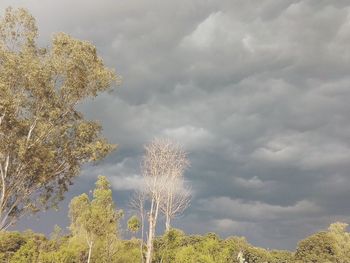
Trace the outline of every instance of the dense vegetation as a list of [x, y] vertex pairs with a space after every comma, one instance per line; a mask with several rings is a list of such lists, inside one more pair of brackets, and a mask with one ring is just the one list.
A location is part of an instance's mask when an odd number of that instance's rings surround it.
[[[129, 240], [123, 239], [120, 235], [119, 219], [123, 216], [122, 211], [117, 210], [112, 199], [112, 193], [109, 183], [105, 177], [100, 175], [91, 199], [86, 193], [76, 197], [71, 202], [69, 215], [71, 220], [70, 233], [63, 233], [57, 225], [49, 238], [41, 234], [35, 233], [29, 230], [25, 232], [0, 232], [0, 262], [21, 263], [54, 263], [84, 263], [89, 261], [96, 263], [132, 263], [144, 261], [146, 246], [139, 238], [134, 237]], [[209, 233], [205, 235], [186, 235], [182, 230], [172, 229], [154, 239], [154, 252], [152, 262], [207, 263], [222, 263], [226, 262], [239, 263], [245, 262], [250, 263], [260, 263], [267, 262], [271, 263], [332, 262], [343, 263], [350, 262], [350, 235], [346, 230], [347, 225], [342, 223], [336, 223], [331, 225], [327, 231], [319, 232], [299, 242], [295, 252], [286, 251], [268, 250], [252, 246], [242, 237], [233, 236], [222, 240], [216, 233]], [[128, 230], [139, 237], [140, 226], [138, 218], [134, 216], [128, 221]], [[141, 244], [143, 247], [141, 255]]]

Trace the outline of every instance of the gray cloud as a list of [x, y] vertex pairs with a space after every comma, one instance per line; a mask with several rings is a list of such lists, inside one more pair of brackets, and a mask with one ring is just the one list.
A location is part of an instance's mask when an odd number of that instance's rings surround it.
[[[349, 221], [350, 176], [350, 103], [349, 75], [350, 7], [348, 1], [313, 0], [297, 1], [156, 1], [46, 1], [17, 1], [1, 1], [0, 8], [10, 5], [27, 7], [37, 18], [41, 32], [40, 43], [46, 44], [52, 32], [64, 31], [94, 43], [107, 64], [123, 75], [124, 83], [109, 94], [104, 94], [80, 106], [88, 118], [101, 120], [105, 134], [111, 142], [119, 144], [119, 149], [98, 166], [86, 167], [67, 198], [92, 188], [97, 174], [105, 174], [111, 179], [117, 204], [126, 209], [128, 196], [137, 183], [139, 176], [139, 162], [143, 151], [142, 145], [157, 136], [168, 136], [176, 139], [186, 147], [192, 164], [186, 175], [196, 193], [191, 207], [182, 218], [176, 221], [177, 226], [189, 232], [215, 231], [223, 235], [246, 235], [249, 241], [261, 246], [293, 249], [298, 240], [336, 220]], [[29, 226], [48, 232], [47, 226], [37, 226], [30, 220], [20, 222], [19, 229]], [[41, 215], [40, 222], [57, 222], [49, 212]], [[58, 218], [65, 218], [67, 209], [63, 209]], [[61, 207], [67, 207], [67, 200]]]

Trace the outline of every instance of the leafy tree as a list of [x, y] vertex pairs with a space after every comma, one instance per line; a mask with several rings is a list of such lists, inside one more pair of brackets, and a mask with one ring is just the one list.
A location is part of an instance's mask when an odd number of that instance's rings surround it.
[[347, 226], [348, 228], [348, 224], [340, 222], [336, 222], [336, 223], [331, 224], [328, 229], [328, 234], [336, 240], [336, 244], [340, 249], [340, 258], [338, 261], [342, 263], [350, 262], [350, 235], [346, 230]]
[[121, 212], [116, 210], [112, 197], [112, 192], [110, 188], [110, 185], [105, 176], [99, 176], [99, 177], [96, 183], [96, 187], [93, 193], [93, 199], [90, 201], [89, 197], [85, 194], [75, 197], [71, 202], [70, 207], [71, 229], [74, 236], [79, 239], [80, 238], [85, 241], [88, 246], [88, 258], [87, 262], [90, 262], [94, 248], [98, 252], [94, 258], [93, 262], [110, 262], [116, 252], [116, 245], [118, 237], [118, 221], [121, 216]]
[[265, 249], [248, 246], [245, 249], [243, 252], [243, 256], [245, 260], [245, 262], [250, 263], [270, 262], [272, 262], [269, 254]]
[[175, 262], [176, 254], [178, 253], [178, 249], [182, 247], [185, 243], [185, 237], [186, 239], [185, 233], [180, 230], [176, 229], [171, 229], [165, 233], [162, 237], [156, 239], [154, 244], [155, 250], [155, 255], [154, 257], [156, 262]]
[[295, 255], [296, 262], [310, 263], [321, 262], [339, 262], [341, 250], [340, 249], [336, 242], [336, 239], [328, 233], [324, 231], [325, 232], [320, 232], [313, 235], [299, 242]]
[[38, 262], [38, 258], [40, 253], [40, 251], [47, 241], [46, 237], [45, 236], [40, 234], [36, 234], [31, 231], [28, 231], [23, 235], [26, 240], [26, 243], [19, 248], [14, 254], [11, 258], [9, 262], [12, 263], [31, 263]]
[[11, 259], [10, 262], [16, 263], [20, 263], [37, 262], [37, 261], [39, 254], [39, 247], [38, 249], [39, 244], [33, 240], [30, 240], [17, 251]]
[[86, 263], [87, 259], [85, 251], [86, 251], [86, 247], [80, 242], [76, 242], [70, 238], [64, 238], [60, 243], [58, 247], [53, 248], [46, 248], [45, 250], [41, 250], [38, 259], [40, 263]]
[[18, 250], [20, 249], [20, 247], [26, 243], [26, 239], [25, 238], [21, 233], [17, 232], [8, 232], [2, 231], [4, 232], [0, 232], [0, 262], [8, 262], [9, 258]]
[[141, 258], [139, 249], [141, 240], [131, 239], [133, 240], [124, 240], [120, 242], [118, 248], [118, 252], [110, 263], [133, 263], [140, 262]]
[[5, 229], [16, 221], [20, 216], [56, 205], [68, 188], [83, 163], [99, 160], [108, 154], [114, 147], [106, 142], [100, 135], [101, 128], [98, 123], [85, 120], [83, 115], [76, 108], [77, 104], [88, 97], [95, 97], [98, 93], [108, 90], [118, 77], [109, 69], [104, 66], [102, 59], [98, 57], [95, 47], [90, 43], [73, 38], [63, 33], [56, 34], [53, 38], [51, 48], [39, 48], [36, 43], [38, 32], [35, 20], [26, 10], [8, 8], [0, 23], [0, 169], [0, 230]]
[[22, 236], [20, 232], [0, 232], [0, 251], [1, 253], [10, 252], [14, 252], [18, 250], [26, 241], [23, 235]]
[[346, 230], [348, 224], [339, 222], [337, 222], [330, 225], [327, 231], [322, 231], [310, 236], [303, 240], [299, 242], [295, 254], [295, 262], [297, 263], [306, 262], [304, 263], [321, 262], [330, 262], [345, 263], [350, 262], [350, 234]]

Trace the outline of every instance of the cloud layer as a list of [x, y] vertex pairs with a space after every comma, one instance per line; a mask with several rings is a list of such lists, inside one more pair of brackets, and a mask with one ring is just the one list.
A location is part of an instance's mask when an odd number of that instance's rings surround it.
[[[198, 1], [133, 1], [37, 1], [5, 1], [0, 3], [2, 9], [9, 5], [27, 7], [37, 19], [41, 33], [40, 43], [47, 43], [52, 32], [64, 31], [94, 43], [108, 65], [115, 68], [124, 77], [123, 85], [110, 94], [105, 94], [81, 106], [87, 117], [100, 120], [109, 141], [119, 144], [119, 150], [98, 166], [87, 167], [68, 196], [74, 195], [91, 188], [98, 174], [108, 175], [116, 192], [116, 201], [125, 209], [129, 192], [139, 184], [139, 161], [143, 152], [142, 145], [157, 136], [168, 136], [177, 140], [185, 146], [192, 164], [186, 175], [195, 192], [191, 207], [184, 216], [176, 221], [176, 225], [188, 232], [216, 231], [222, 235], [245, 235], [252, 243], [266, 247], [294, 249], [296, 241], [336, 220], [349, 221], [350, 177], [350, 76], [350, 6], [348, 1], [315, 0], [289, 1]], [[31, 221], [24, 221], [21, 227], [27, 226]]]

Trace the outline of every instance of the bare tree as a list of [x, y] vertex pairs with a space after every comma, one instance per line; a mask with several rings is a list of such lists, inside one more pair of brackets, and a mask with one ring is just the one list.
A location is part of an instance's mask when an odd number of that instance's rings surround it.
[[148, 219], [149, 225], [147, 243], [146, 263], [150, 263], [152, 259], [153, 249], [153, 241], [160, 208], [160, 204], [166, 187], [167, 178], [169, 177], [169, 169], [168, 165], [169, 153], [166, 149], [164, 141], [158, 139], [145, 146], [145, 154], [142, 165], [142, 173], [144, 177], [145, 181], [145, 186], [148, 196], [150, 203], [150, 207], [148, 213]]
[[168, 163], [169, 173], [167, 177], [167, 182], [163, 196], [160, 205], [161, 211], [165, 217], [165, 227], [166, 231], [169, 231], [171, 226], [171, 220], [175, 217], [183, 213], [184, 210], [189, 206], [191, 197], [191, 189], [185, 183], [184, 177], [184, 173], [185, 169], [190, 165], [185, 152], [180, 145], [176, 143], [169, 140], [163, 140], [164, 146], [166, 148], [168, 148], [169, 154]]
[[168, 182], [166, 189], [165, 195], [161, 202], [160, 206], [161, 210], [165, 217], [165, 231], [169, 231], [171, 227], [171, 220], [175, 217], [181, 215], [188, 206], [189, 206], [191, 198], [191, 191], [190, 187], [185, 184], [183, 176], [178, 176], [180, 177], [171, 178]]
[[[171, 218], [183, 211], [189, 202], [189, 194], [179, 194], [187, 192], [184, 189], [183, 184], [179, 184], [179, 182], [183, 182], [183, 172], [188, 165], [188, 161], [185, 153], [180, 146], [167, 139], [155, 139], [149, 144], [145, 146], [145, 154], [142, 163], [142, 173], [145, 185], [144, 188], [147, 198], [150, 203], [149, 207], [148, 216], [149, 229], [147, 241], [146, 263], [150, 263], [152, 259], [153, 247], [153, 241], [159, 213], [163, 206], [166, 213], [167, 220], [169, 227]], [[179, 186], [181, 186], [181, 191], [179, 191]]]

